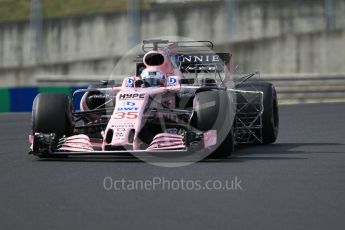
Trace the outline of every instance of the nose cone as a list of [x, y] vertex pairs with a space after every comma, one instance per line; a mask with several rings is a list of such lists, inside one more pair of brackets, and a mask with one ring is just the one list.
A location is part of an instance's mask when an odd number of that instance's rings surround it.
[[102, 148], [105, 150], [128, 149], [132, 149], [134, 144], [134, 140], [136, 135], [136, 131], [140, 129], [142, 118], [143, 113], [145, 109], [149, 95], [143, 92], [136, 92], [135, 90], [129, 89], [130, 90], [120, 91], [118, 94], [116, 100], [116, 105], [113, 113], [105, 131], [104, 139]]

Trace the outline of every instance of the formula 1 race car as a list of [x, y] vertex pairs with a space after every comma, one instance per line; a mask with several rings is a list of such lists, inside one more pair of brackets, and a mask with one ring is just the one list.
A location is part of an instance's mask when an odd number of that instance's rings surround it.
[[275, 142], [278, 134], [279, 119], [278, 114], [277, 94], [272, 84], [251, 78], [257, 73], [253, 73], [234, 81], [232, 54], [226, 53], [212, 53], [213, 43], [208, 41], [183, 41], [173, 42], [165, 40], [144, 40], [141, 53], [135, 58], [136, 74], [124, 79], [121, 85], [116, 85], [113, 80], [105, 80], [86, 89], [78, 89], [74, 94], [82, 94], [79, 111], [74, 111], [72, 99], [64, 94], [46, 93], [38, 94], [33, 103], [32, 120], [32, 132], [29, 137], [31, 144], [30, 153], [43, 158], [73, 155], [116, 155], [121, 156], [130, 154], [136, 156], [153, 154], [161, 156], [197, 156], [204, 158], [209, 155], [213, 157], [226, 157], [232, 153], [236, 145], [247, 144], [267, 144]]

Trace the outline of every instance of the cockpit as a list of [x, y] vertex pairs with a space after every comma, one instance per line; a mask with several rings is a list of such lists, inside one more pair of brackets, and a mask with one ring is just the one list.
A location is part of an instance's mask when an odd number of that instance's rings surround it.
[[146, 87], [153, 87], [160, 86], [164, 85], [165, 81], [165, 75], [163, 72], [159, 71], [153, 71], [146, 69], [144, 69], [141, 74], [141, 79]]

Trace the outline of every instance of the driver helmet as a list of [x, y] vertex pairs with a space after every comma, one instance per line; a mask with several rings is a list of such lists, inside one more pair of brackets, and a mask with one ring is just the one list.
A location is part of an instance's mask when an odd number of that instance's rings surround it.
[[151, 86], [159, 86], [163, 84], [164, 82], [164, 78], [165, 74], [162, 72], [158, 70], [151, 71], [147, 69], [145, 69], [141, 74], [141, 78], [144, 82], [149, 84]]

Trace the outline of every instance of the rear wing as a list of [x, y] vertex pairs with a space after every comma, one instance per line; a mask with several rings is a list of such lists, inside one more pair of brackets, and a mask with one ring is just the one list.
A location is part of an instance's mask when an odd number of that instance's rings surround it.
[[184, 73], [200, 72], [204, 71], [208, 72], [212, 71], [215, 72], [223, 72], [224, 70], [224, 66], [227, 66], [230, 62], [231, 57], [232, 55], [228, 53], [207, 53], [201, 54], [197, 53], [199, 54], [180, 54], [176, 55], [176, 60], [175, 60], [181, 72]]
[[[224, 66], [229, 66], [230, 61], [233, 54], [227, 53], [202, 53], [180, 54], [181, 53], [174, 55], [173, 54], [172, 58], [175, 63], [178, 67], [182, 73], [206, 72], [224, 72]], [[135, 61], [136, 63], [136, 73], [138, 77], [145, 67], [142, 61], [143, 55], [139, 55]]]

